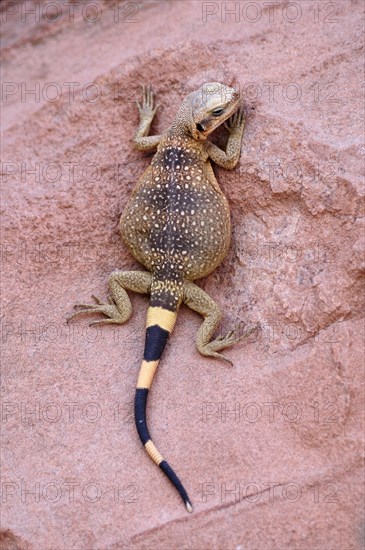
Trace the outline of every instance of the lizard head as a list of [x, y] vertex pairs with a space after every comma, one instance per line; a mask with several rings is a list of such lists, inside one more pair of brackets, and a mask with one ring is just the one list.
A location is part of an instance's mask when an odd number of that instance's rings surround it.
[[191, 106], [191, 110], [192, 120], [190, 126], [190, 132], [193, 138], [197, 140], [205, 140], [213, 131], [233, 114], [239, 106], [240, 100], [240, 94], [232, 88], [220, 83], [213, 82], [204, 84], [200, 89], [190, 94], [187, 98]]

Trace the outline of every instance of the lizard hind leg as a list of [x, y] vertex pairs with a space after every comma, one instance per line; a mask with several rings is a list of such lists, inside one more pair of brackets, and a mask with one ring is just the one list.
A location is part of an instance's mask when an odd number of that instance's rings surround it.
[[93, 296], [95, 304], [77, 304], [73, 307], [76, 309], [75, 313], [68, 318], [68, 321], [78, 315], [99, 313], [103, 314], [106, 318], [90, 323], [91, 325], [100, 324], [111, 324], [109, 323], [121, 324], [125, 323], [131, 315], [132, 311], [131, 303], [128, 295], [125, 289], [140, 293], [149, 293], [151, 288], [152, 278], [152, 274], [148, 272], [138, 271], [114, 271], [109, 278], [109, 284], [111, 295], [108, 302], [104, 302]]
[[219, 307], [216, 303], [208, 294], [195, 284], [189, 282], [184, 284], [184, 303], [194, 310], [201, 314], [205, 318], [198, 331], [196, 341], [196, 346], [199, 352], [204, 356], [213, 357], [226, 361], [232, 365], [232, 362], [222, 354], [218, 352], [240, 341], [248, 335], [238, 336], [236, 329], [230, 331], [224, 336], [219, 336], [214, 340], [210, 340], [218, 327], [222, 317], [222, 313]]

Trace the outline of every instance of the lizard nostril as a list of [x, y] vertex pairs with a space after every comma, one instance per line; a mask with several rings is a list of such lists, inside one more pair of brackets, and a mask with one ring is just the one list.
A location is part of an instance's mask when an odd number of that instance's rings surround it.
[[199, 122], [196, 126], [197, 130], [203, 132], [205, 129]]

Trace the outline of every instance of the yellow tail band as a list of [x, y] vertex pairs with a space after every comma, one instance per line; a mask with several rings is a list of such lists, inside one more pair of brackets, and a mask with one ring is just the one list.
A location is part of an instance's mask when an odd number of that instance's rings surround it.
[[162, 455], [161, 455], [152, 441], [153, 440], [148, 440], [145, 444], [145, 448], [147, 452], [150, 457], [155, 463], [157, 465], [159, 465], [164, 459]]
[[153, 379], [160, 360], [150, 361], [143, 360], [140, 369], [137, 382], [137, 388], [145, 388], [150, 389]]
[[147, 317], [146, 328], [156, 325], [167, 331], [171, 333], [174, 327], [176, 320], [177, 316], [177, 312], [170, 311], [162, 307], [154, 307], [152, 306], [148, 308]]

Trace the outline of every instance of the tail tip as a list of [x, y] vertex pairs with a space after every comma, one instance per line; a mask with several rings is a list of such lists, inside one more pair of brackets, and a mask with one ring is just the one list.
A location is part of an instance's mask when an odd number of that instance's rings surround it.
[[188, 512], [191, 513], [193, 512], [193, 508], [190, 502], [191, 501], [186, 500], [188, 501], [185, 501], [185, 505]]

